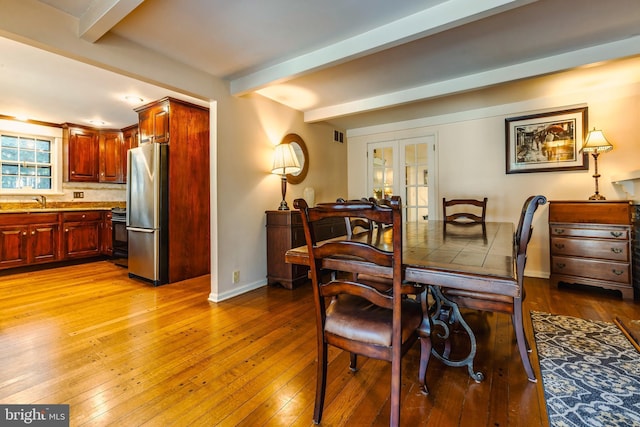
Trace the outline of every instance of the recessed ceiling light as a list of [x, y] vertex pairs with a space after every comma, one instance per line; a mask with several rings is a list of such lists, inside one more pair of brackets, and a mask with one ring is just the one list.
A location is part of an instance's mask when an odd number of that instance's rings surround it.
[[132, 95], [128, 95], [124, 97], [125, 101], [126, 101], [131, 104], [141, 103], [145, 100], [144, 99], [138, 96]]
[[103, 126], [107, 124], [107, 123], [101, 120], [88, 120], [89, 123], [96, 126]]

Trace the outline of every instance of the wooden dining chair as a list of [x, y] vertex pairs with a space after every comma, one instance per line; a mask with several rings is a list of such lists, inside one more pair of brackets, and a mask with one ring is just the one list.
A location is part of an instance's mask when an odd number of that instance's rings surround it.
[[494, 293], [490, 288], [480, 291], [474, 291], [458, 289], [442, 289], [446, 298], [456, 303], [458, 307], [486, 311], [507, 313], [511, 316], [517, 344], [521, 359], [528, 378], [532, 382], [537, 382], [528, 354], [530, 348], [524, 331], [523, 320], [523, 301], [525, 297], [524, 278], [524, 273], [527, 257], [527, 248], [533, 231], [532, 224], [534, 214], [538, 207], [545, 204], [547, 200], [543, 195], [528, 197], [522, 208], [517, 229], [514, 235], [514, 254], [517, 282], [510, 293]]
[[[362, 218], [353, 218], [345, 217], [345, 223], [347, 234], [350, 238], [354, 232], [371, 232], [375, 226], [371, 222], [366, 220]], [[348, 201], [343, 198], [338, 198], [335, 203], [344, 203]], [[366, 198], [362, 198], [358, 200], [349, 200], [352, 202], [357, 202], [362, 201], [366, 202], [368, 200]]]
[[455, 199], [447, 200], [443, 197], [443, 219], [446, 223], [469, 224], [485, 223], [487, 200], [488, 200], [486, 196], [483, 200], [467, 199]]
[[[327, 362], [328, 344], [351, 353], [351, 370], [357, 370], [357, 354], [391, 362], [390, 425], [397, 426], [400, 420], [401, 358], [419, 337], [417, 330], [421, 329], [421, 352], [419, 380], [426, 394], [425, 371], [431, 351], [430, 335], [424, 334], [423, 322], [429, 322], [429, 317], [426, 313], [426, 288], [405, 284], [403, 280], [402, 251], [402, 214], [400, 199], [396, 198], [388, 202], [387, 206], [361, 201], [349, 201], [341, 203], [324, 203], [310, 209], [303, 199], [295, 199], [294, 207], [300, 210], [308, 249], [316, 315], [317, 341], [317, 384], [313, 422], [319, 423], [322, 416], [327, 378]], [[334, 239], [322, 242], [315, 238], [313, 223], [331, 217], [358, 218], [377, 223], [388, 224], [392, 227], [392, 234], [385, 230], [383, 249], [377, 248], [368, 238]], [[365, 275], [382, 277], [393, 282], [392, 292], [382, 292], [358, 278]], [[330, 275], [322, 274], [328, 270], [335, 273]], [[420, 298], [414, 298], [417, 292]], [[384, 232], [376, 227], [377, 232]]]

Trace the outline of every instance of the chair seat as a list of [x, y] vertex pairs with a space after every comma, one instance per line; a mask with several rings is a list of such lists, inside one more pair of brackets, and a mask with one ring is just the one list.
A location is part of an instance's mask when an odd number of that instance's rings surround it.
[[[360, 297], [351, 295], [341, 295], [333, 300], [327, 310], [325, 328], [325, 332], [352, 340], [383, 346], [391, 346], [392, 332], [392, 310], [379, 307]], [[402, 301], [402, 342], [408, 340], [422, 322], [422, 312], [420, 304], [415, 300], [407, 298]]]

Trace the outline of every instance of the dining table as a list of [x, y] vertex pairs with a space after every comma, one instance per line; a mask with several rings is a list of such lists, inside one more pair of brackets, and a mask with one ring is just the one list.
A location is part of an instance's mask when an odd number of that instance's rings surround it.
[[[464, 224], [460, 225], [438, 220], [426, 220], [418, 222], [408, 222], [403, 225], [403, 248], [402, 257], [405, 281], [428, 285], [431, 295], [432, 304], [429, 314], [432, 325], [442, 327], [445, 332], [439, 336], [448, 339], [450, 331], [450, 326], [456, 320], [470, 338], [470, 351], [463, 358], [451, 359], [449, 349], [439, 350], [433, 349], [432, 354], [448, 366], [466, 366], [471, 377], [479, 383], [484, 377], [482, 373], [474, 370], [473, 364], [476, 352], [476, 341], [474, 333], [462, 316], [458, 306], [453, 302], [446, 298], [446, 289], [451, 288], [516, 297], [520, 292], [516, 274], [514, 251], [514, 224], [510, 222], [488, 222], [470, 225]], [[349, 236], [341, 236], [334, 239], [368, 240], [383, 250], [391, 250], [391, 230], [382, 228], [375, 235], [365, 232]], [[292, 264], [309, 265], [307, 245], [287, 250], [284, 261]], [[450, 311], [451, 315], [445, 322], [442, 316], [445, 309]], [[331, 261], [327, 260], [323, 267], [331, 271]]]

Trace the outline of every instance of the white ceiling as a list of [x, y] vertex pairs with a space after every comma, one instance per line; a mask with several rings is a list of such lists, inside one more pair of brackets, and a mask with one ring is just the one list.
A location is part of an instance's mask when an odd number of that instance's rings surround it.
[[[100, 46], [102, 36], [109, 32], [144, 47], [230, 82], [231, 92], [238, 96], [256, 92], [304, 112], [306, 121], [327, 121], [346, 129], [384, 122], [414, 118], [425, 105], [447, 96], [530, 77], [554, 73], [605, 60], [640, 55], [640, 0], [365, 0], [333, 0], [313, 1], [291, 0], [39, 0], [77, 18], [80, 38]], [[84, 123], [90, 118], [102, 118], [109, 126], [119, 128], [136, 122], [136, 114], [116, 94], [137, 93], [149, 101], [167, 96], [202, 102], [0, 37], [0, 115], [25, 114], [42, 121]]]

